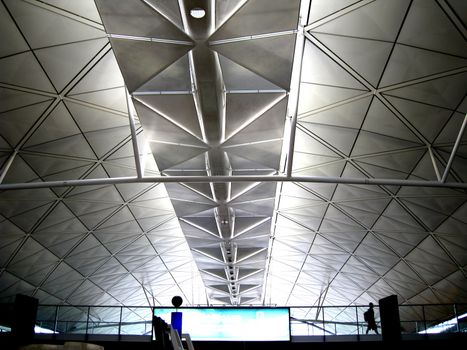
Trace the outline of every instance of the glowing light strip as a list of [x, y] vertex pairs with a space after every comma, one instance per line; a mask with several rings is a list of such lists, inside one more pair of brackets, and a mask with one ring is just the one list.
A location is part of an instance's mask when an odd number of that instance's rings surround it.
[[286, 31], [261, 34], [245, 36], [241, 37], [232, 38], [213, 41], [209, 42], [210, 47], [211, 46], [218, 45], [229, 43], [245, 41], [252, 40], [282, 36], [295, 34], [299, 31], [295, 30], [290, 30]]
[[118, 34], [107, 34], [108, 37], [111, 38], [129, 40], [139, 41], [154, 42], [171, 44], [180, 45], [186, 45], [193, 46], [193, 42], [177, 40], [166, 39], [147, 37], [133, 36]]

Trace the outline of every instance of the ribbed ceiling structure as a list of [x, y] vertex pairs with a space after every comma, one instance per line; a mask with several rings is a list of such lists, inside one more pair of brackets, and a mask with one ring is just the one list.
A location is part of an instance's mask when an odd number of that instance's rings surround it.
[[[17, 293], [32, 295], [43, 303], [73, 305], [169, 305], [173, 295], [182, 295], [185, 305], [338, 305], [365, 304], [395, 293], [401, 303], [438, 303], [467, 302], [467, 136], [465, 132], [467, 105], [467, 2], [460, 0], [198, 0], [1, 0], [0, 13], [0, 302], [10, 302]], [[199, 19], [190, 16], [191, 8], [204, 8], [205, 16]]]

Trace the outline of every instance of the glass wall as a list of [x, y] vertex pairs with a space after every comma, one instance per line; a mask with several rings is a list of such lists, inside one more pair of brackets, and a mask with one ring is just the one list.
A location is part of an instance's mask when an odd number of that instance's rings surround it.
[[[66, 306], [40, 305], [38, 311], [37, 324], [40, 328], [35, 332], [54, 332], [58, 334], [68, 334], [139, 335], [152, 335], [152, 309], [148, 307], [94, 306]], [[366, 335], [367, 325], [363, 315], [369, 306], [359, 306], [290, 307], [290, 328], [292, 336], [317, 336]], [[441, 305], [400, 305], [399, 310], [402, 334], [419, 334], [467, 332], [467, 304]], [[375, 319], [380, 333], [380, 326], [379, 307], [375, 305]], [[3, 331], [9, 331], [8, 325], [1, 325]], [[370, 334], [375, 334], [371, 330]]]

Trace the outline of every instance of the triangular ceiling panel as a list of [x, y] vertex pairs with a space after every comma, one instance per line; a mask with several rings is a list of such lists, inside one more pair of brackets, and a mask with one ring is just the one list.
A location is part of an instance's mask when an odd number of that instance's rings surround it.
[[[465, 117], [465, 114], [456, 113], [452, 113], [451, 118], [447, 122], [442, 130], [437, 137], [435, 141], [435, 145], [442, 144], [451, 144], [457, 139], [460, 129]], [[460, 140], [464, 141], [466, 139], [467, 135], [465, 132]], [[458, 147], [462, 150], [462, 144]], [[461, 150], [458, 154], [462, 154]], [[447, 146], [450, 150], [450, 146]]]
[[124, 87], [115, 87], [117, 88], [112, 88], [85, 93], [81, 93], [73, 95], [71, 100], [69, 97], [68, 101], [76, 100], [89, 103], [89, 104], [101, 107], [104, 107], [111, 110], [115, 110], [119, 112], [128, 113], [126, 94]]
[[73, 291], [84, 281], [84, 277], [69, 266], [65, 262], [61, 262], [57, 267], [51, 274], [44, 283], [43, 287], [46, 291], [64, 299], [66, 299], [72, 291]]
[[76, 85], [70, 92], [69, 95], [77, 94], [85, 92], [92, 92], [100, 90], [104, 90], [124, 86], [124, 82], [122, 77], [116, 60], [113, 51], [109, 50]]
[[[246, 3], [210, 37], [211, 41], [269, 33], [274, 32], [281, 32], [296, 29], [297, 25], [297, 16], [300, 5], [300, 1], [296, 0], [292, 0], [285, 2], [281, 0], [253, 0]], [[261, 20], [253, 21], [250, 18], [261, 13]], [[268, 12], [264, 13], [264, 8], [268, 8]]]
[[[437, 180], [437, 176], [434, 167], [433, 160], [427, 151], [412, 172], [412, 176], [422, 179], [433, 180]], [[439, 160], [435, 160], [435, 163], [439, 170], [444, 169], [441, 165]]]
[[190, 170], [190, 174], [195, 175], [206, 175], [207, 173], [206, 168], [205, 170], [206, 154], [204, 153], [201, 154], [181, 163], [177, 164], [172, 168], [166, 171], [171, 175], [182, 175], [187, 174], [184, 170]]
[[382, 232], [390, 230], [398, 232], [402, 231], [409, 232], [425, 232], [418, 222], [395, 201], [392, 201], [385, 210], [378, 221], [374, 226], [374, 229], [382, 231]]
[[88, 159], [95, 159], [96, 155], [91, 148], [82, 134], [77, 135], [73, 135], [62, 139], [58, 139], [37, 145], [29, 147], [30, 150], [52, 154], [58, 155], [71, 156], [75, 156]]
[[92, 20], [97, 23], [102, 23], [99, 15], [95, 4], [93, 0], [83, 0], [78, 2], [65, 0], [45, 0], [42, 2], [48, 3], [52, 5], [60, 8], [70, 12]]
[[281, 88], [259, 75], [227, 58], [219, 54], [218, 56], [222, 72], [224, 83], [227, 91], [231, 91], [258, 90], [270, 90], [268, 91], [284, 90]]
[[[160, 115], [164, 116], [169, 120], [180, 125], [201, 140], [202, 138], [197, 112], [192, 94], [187, 94], [185, 95], [155, 95], [139, 96], [136, 98], [149, 106]], [[137, 101], [135, 104], [142, 123], [149, 134], [152, 130], [160, 128], [160, 123], [153, 127], [152, 126], [145, 117], [148, 113], [140, 111], [147, 111]], [[159, 141], [162, 138], [156, 137]]]
[[325, 125], [316, 123], [308, 123], [304, 122], [300, 124], [302, 125], [311, 132], [315, 134], [319, 138], [337, 149], [344, 154], [349, 155], [352, 148], [357, 137], [359, 130], [357, 129], [348, 128], [333, 126]]
[[42, 282], [42, 281], [58, 262], [58, 258], [49, 251], [42, 248], [40, 244], [30, 237], [22, 246], [22, 248], [15, 256], [9, 265], [9, 270], [16, 274], [21, 271], [25, 279], [31, 283], [37, 284]]
[[347, 37], [344, 39], [341, 37], [323, 34], [313, 34], [332, 51], [348, 64], [374, 87], [378, 86], [379, 82], [387, 61], [392, 50], [393, 44], [385, 42], [378, 41], [359, 38], [351, 38]]
[[133, 40], [114, 38], [110, 39], [116, 57], [120, 67], [127, 86], [129, 91], [132, 92], [136, 90], [151, 79], [154, 76], [162, 71], [187, 53], [193, 47], [190, 45], [179, 45], [168, 43]]
[[423, 77], [467, 66], [467, 59], [438, 52], [404, 45], [396, 45], [392, 53], [392, 55], [384, 74], [381, 82], [381, 86], [388, 86], [406, 81], [414, 80]]
[[57, 91], [62, 91], [64, 87], [68, 84], [77, 73], [81, 71], [86, 64], [108, 43], [108, 39], [104, 38], [102, 39], [98, 39], [56, 46], [40, 49], [35, 51], [35, 54]]
[[[112, 34], [122, 34], [130, 36], [148, 37], [175, 40], [190, 40], [187, 35], [168, 20], [143, 1], [135, 0], [120, 1], [117, 5], [114, 0], [96, 0], [96, 4], [98, 8], [101, 17], [106, 28], [106, 32]], [[120, 18], [125, 18], [124, 22]]]
[[299, 116], [309, 112], [317, 110], [321, 108], [329, 106], [339, 102], [345, 101], [365, 93], [364, 91], [340, 87], [329, 86], [305, 83], [300, 84], [300, 92], [298, 110]]
[[[313, 29], [313, 31], [322, 32], [338, 35], [343, 35], [351, 37], [358, 37], [384, 41], [393, 41], [398, 33], [401, 24], [410, 2], [407, 0], [395, 0], [390, 2], [384, 1], [373, 1], [352, 11], [350, 11], [328, 22]], [[339, 5], [342, 5], [339, 1]]]
[[331, 15], [341, 10], [346, 8], [355, 3], [359, 2], [359, 0], [342, 0], [338, 2], [331, 2], [328, 0], [314, 0], [311, 5], [308, 19], [308, 23], [312, 23]]
[[452, 20], [447, 17], [445, 12], [437, 2], [425, 1], [418, 0], [413, 2], [403, 27], [399, 36], [398, 41], [402, 43], [421, 48], [431, 49], [435, 51], [448, 53], [465, 57], [465, 39], [453, 24]]
[[[464, 243], [467, 238], [465, 228], [466, 224], [457, 220], [453, 219], [449, 219], [444, 222], [436, 229], [435, 236], [449, 251], [452, 255], [461, 265], [465, 265], [467, 261], [466, 249]], [[462, 231], [462, 234], [457, 233]]]
[[463, 203], [465, 199], [463, 198], [453, 198], [446, 202], [446, 198], [433, 198], [433, 201], [427, 203], [423, 199], [413, 198], [414, 199], [408, 198], [406, 199], [402, 199], [402, 202], [406, 204], [409, 209], [426, 225], [432, 230], [435, 230], [442, 222], [446, 220], [453, 210], [459, 206], [459, 204]]
[[278, 86], [286, 90], [289, 89], [292, 66], [292, 62], [295, 42], [291, 39], [290, 35], [296, 36], [294, 34], [250, 40], [212, 46], [212, 49], [261, 76]]
[[[231, 93], [226, 95], [226, 138], [229, 138], [242, 127], [244, 127], [258, 117], [274, 107], [286, 94], [281, 93], [247, 94], [241, 93], [239, 94]], [[251, 139], [256, 140], [253, 136]]]
[[209, 183], [185, 183], [184, 185], [188, 188], [194, 191], [202, 194], [207, 197], [212, 199], [213, 195], [211, 187]]
[[19, 90], [3, 88], [0, 88], [0, 113], [6, 112], [15, 109], [32, 105], [49, 100], [53, 100], [50, 96], [46, 96], [29, 92], [24, 92]]
[[150, 4], [153, 9], [155, 9], [165, 17], [167, 18], [179, 28], [183, 28], [182, 18], [181, 16], [180, 9], [178, 3], [170, 1], [147, 0], [146, 3]]
[[310, 41], [306, 39], [305, 45], [301, 76], [301, 81], [305, 83], [311, 83], [332, 86], [338, 86], [365, 91], [366, 91], [366, 87], [356, 80], [353, 76], [317, 47]]
[[[90, 131], [85, 134], [87, 140], [98, 157], [102, 157], [109, 152], [115, 147], [126, 139], [130, 137], [130, 132], [129, 127], [125, 125], [125, 126], [116, 127], [109, 129]], [[112, 140], [112, 142], [103, 142], [104, 139]], [[134, 159], [130, 159], [131, 165], [133, 165]], [[107, 169], [109, 165], [104, 163], [104, 167]]]
[[428, 104], [450, 109], [455, 109], [464, 96], [463, 88], [465, 84], [467, 73], [463, 71], [463, 73], [451, 75], [403, 87], [396, 89], [386, 91], [385, 94], [408, 99]]
[[369, 157], [361, 158], [358, 161], [358, 165], [363, 163], [378, 166], [381, 168], [385, 168], [389, 170], [393, 169], [399, 172], [404, 172], [408, 174], [410, 173], [421, 158], [425, 152], [425, 150], [416, 150], [412, 151], [405, 151], [396, 153], [386, 154]]
[[[172, 121], [169, 116], [165, 117], [136, 100], [134, 103], [140, 119], [145, 129], [146, 137], [155, 142], [168, 142], [176, 144], [189, 145], [200, 147], [205, 147], [206, 145], [199, 139], [195, 137], [196, 133], [200, 133], [196, 123], [196, 115], [190, 114], [192, 115], [175, 116], [174, 120]], [[190, 127], [195, 129], [193, 134], [183, 129], [176, 124], [177, 119], [183, 118], [182, 121]], [[193, 108], [189, 107], [186, 109], [180, 109], [181, 113], [191, 112]], [[177, 103], [177, 98], [170, 101], [173, 103]], [[153, 99], [149, 99], [150, 103], [154, 103]], [[182, 103], [184, 99], [180, 99], [178, 102]], [[186, 97], [191, 100], [191, 95]], [[159, 154], [155, 153], [156, 157]], [[159, 169], [162, 170], [162, 169], [159, 165]]]
[[0, 22], [0, 31], [2, 34], [2, 45], [0, 48], [0, 57], [8, 56], [10, 55], [29, 50], [28, 46], [15, 24], [11, 18], [2, 4], [0, 7], [0, 17], [3, 19]]
[[[24, 154], [22, 157], [35, 172], [43, 178], [57, 177], [65, 176], [65, 179], [78, 179], [86, 170], [90, 168], [93, 163], [86, 161], [71, 159], [61, 159], [54, 157], [49, 157], [30, 154]], [[65, 174], [59, 175], [62, 173], [67, 173]]]
[[368, 131], [388, 136], [400, 138], [412, 142], [421, 142], [409, 128], [399, 119], [378, 99], [373, 99], [373, 101], [366, 117], [365, 121], [362, 126], [362, 130]]
[[427, 233], [421, 232], [396, 232], [392, 230], [384, 230], [382, 229], [372, 233], [381, 240], [385, 242], [388, 246], [401, 256], [405, 256], [411, 251], [423, 240], [427, 237]]
[[201, 232], [205, 230], [208, 231], [200, 234], [205, 235], [210, 233], [213, 235], [219, 235], [217, 223], [215, 218], [210, 216], [211, 217], [194, 217], [184, 218], [182, 224], [182, 225], [185, 223], [191, 225], [195, 227], [202, 228]]
[[166, 143], [155, 142], [151, 142], [150, 146], [153, 153], [155, 155], [155, 159], [158, 166], [159, 170], [163, 171], [167, 169], [175, 167], [179, 164], [197, 156], [205, 152], [207, 150], [204, 148], [187, 145], [174, 144]]
[[[226, 125], [227, 131], [226, 129], [227, 138], [232, 137], [224, 144], [227, 145], [242, 144], [252, 140], [256, 141], [263, 141], [277, 139], [283, 137], [283, 133], [286, 116], [286, 111], [288, 99], [285, 98], [263, 113], [254, 119], [251, 119], [251, 115], [246, 115], [248, 122], [246, 126], [239, 130], [234, 128], [235, 125], [230, 125], [231, 129], [229, 131], [229, 125]], [[236, 118], [236, 114], [232, 113], [228, 114], [228, 118], [236, 119], [241, 126], [243, 119]], [[246, 104], [248, 100], [244, 101], [241, 97], [238, 101]], [[234, 132], [236, 134], [231, 134], [230, 132]], [[239, 108], [236, 109], [240, 112]]]
[[352, 151], [352, 155], [356, 156], [373, 153], [377, 153], [387, 151], [404, 150], [407, 148], [415, 147], [419, 147], [421, 144], [409, 141], [398, 138], [382, 135], [378, 133], [363, 131], [361, 131], [358, 138]]
[[39, 64], [35, 58], [32, 52], [29, 51], [10, 56], [0, 59], [0, 82], [4, 83], [13, 84], [17, 86], [25, 87], [48, 92], [55, 92], [55, 90]]
[[[433, 142], [435, 138], [448, 120], [452, 113], [452, 111], [435, 106], [390, 96], [386, 96], [387, 100], [399, 111], [404, 115], [405, 119], [415, 126], [422, 135], [427, 138], [429, 142]], [[457, 126], [455, 130], [459, 130]]]
[[261, 227], [266, 224], [266, 225], [270, 225], [270, 220], [265, 220], [265, 218], [263, 217], [236, 217], [235, 220], [234, 232], [234, 236], [238, 236], [243, 234], [251, 230], [258, 231], [258, 228]]
[[429, 284], [437, 282], [442, 278], [453, 272], [455, 270], [455, 266], [451, 259], [448, 258], [440, 246], [429, 236], [405, 257], [406, 262], [415, 269], [415, 270], [424, 275]]
[[[4, 180], [4, 183], [12, 183], [20, 181], [28, 182], [29, 181], [37, 181], [39, 178], [27, 164], [20, 156], [15, 156], [13, 162], [10, 167], [6, 173]], [[43, 195], [47, 193], [52, 194], [52, 191], [48, 190], [44, 191], [33, 192], [35, 194], [43, 194]], [[3, 192], [2, 197], [8, 198], [8, 192]], [[25, 194], [31, 193], [31, 191], [24, 191]], [[21, 198], [21, 194], [17, 197]], [[50, 195], [48, 198], [50, 199]]]
[[339, 207], [354, 218], [367, 227], [372, 227], [376, 220], [379, 218], [381, 210], [389, 203], [389, 199], [378, 199], [370, 200], [366, 199], [366, 200], [344, 203], [340, 204]]
[[139, 88], [136, 92], [163, 91], [192, 91], [192, 84], [190, 75], [189, 60], [187, 54], [176, 61]]
[[59, 103], [49, 115], [45, 121], [38, 127], [34, 133], [25, 144], [26, 147], [37, 145], [58, 139], [60, 139], [80, 134], [81, 132], [67, 109], [63, 103]]
[[216, 204], [207, 202], [207, 200], [203, 198], [198, 202], [189, 201], [182, 199], [176, 199], [175, 197], [172, 201], [176, 213], [178, 217], [204, 216], [204, 212], [209, 211], [216, 207]]
[[11, 146], [15, 146], [25, 135], [51, 103], [50, 101], [47, 101], [21, 108], [16, 109], [6, 112], [0, 113], [0, 121], [1, 133]]
[[279, 169], [280, 152], [282, 147], [282, 140], [273, 140], [247, 145], [237, 145], [226, 148], [228, 154], [232, 153], [233, 154], [247, 159], [265, 167], [271, 169]]
[[6, 5], [15, 17], [18, 25], [29, 44], [33, 49], [92, 39], [103, 38], [106, 36], [105, 32], [96, 28], [58, 14], [30, 3], [12, 0], [7, 0]]

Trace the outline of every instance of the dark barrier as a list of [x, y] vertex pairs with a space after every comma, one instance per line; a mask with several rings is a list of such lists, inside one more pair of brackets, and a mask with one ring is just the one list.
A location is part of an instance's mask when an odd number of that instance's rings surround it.
[[34, 331], [36, 320], [38, 305], [38, 299], [24, 295], [18, 294], [16, 297], [14, 305], [14, 313], [12, 327], [12, 333], [16, 340], [18, 344], [28, 344], [33, 340], [34, 336]]
[[381, 323], [382, 337], [383, 341], [388, 342], [399, 342], [401, 339], [401, 329], [398, 304], [397, 295], [392, 295], [385, 298], [379, 300], [379, 307]]

